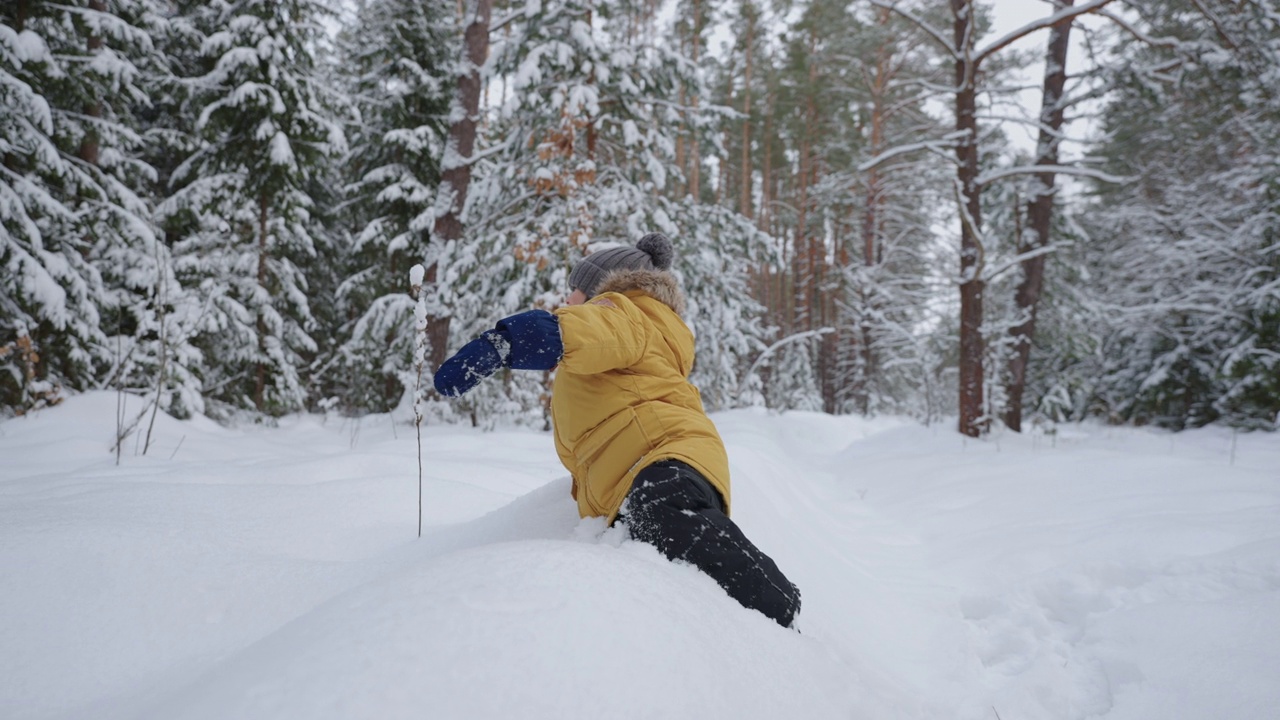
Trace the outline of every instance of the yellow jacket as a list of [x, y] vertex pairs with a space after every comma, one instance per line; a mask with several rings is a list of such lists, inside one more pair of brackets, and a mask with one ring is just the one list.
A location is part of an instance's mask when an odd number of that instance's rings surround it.
[[723, 495], [727, 514], [730, 500], [728, 461], [722, 440], [703, 408], [698, 391], [688, 380], [695, 356], [693, 334], [680, 318], [684, 300], [673, 277], [664, 271], [637, 270], [611, 273], [595, 296], [585, 304], [556, 309], [565, 353], [556, 370], [551, 406], [556, 448], [561, 460], [573, 476], [573, 491], [581, 517], [604, 516], [612, 523], [638, 471], [655, 462], [674, 458], [695, 468]]

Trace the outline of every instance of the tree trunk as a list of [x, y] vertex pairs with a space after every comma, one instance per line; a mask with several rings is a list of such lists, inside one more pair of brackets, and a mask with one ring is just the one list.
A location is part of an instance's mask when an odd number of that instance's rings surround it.
[[[689, 152], [690, 172], [689, 190], [695, 202], [699, 202], [701, 197], [700, 190], [700, 167], [701, 161], [698, 134], [696, 124], [691, 135]], [[693, 65], [698, 67], [700, 60], [701, 10], [701, 0], [693, 0], [693, 10], [694, 14], [693, 23], [692, 50], [691, 57]], [[699, 98], [696, 94], [691, 97], [691, 105], [696, 114], [699, 103]]]
[[30, 13], [30, 0], [17, 0], [15, 8], [14, 23], [14, 29], [15, 33], [22, 33], [25, 28], [25, 23]]
[[[82, 140], [78, 155], [85, 162], [95, 166], [99, 164], [100, 146], [100, 139], [96, 128], [90, 123], [86, 128], [86, 132]], [[87, 117], [96, 119], [102, 117], [102, 103], [100, 98], [94, 98], [84, 105], [84, 113]], [[87, 49], [91, 56], [97, 53], [104, 45], [103, 37], [96, 35], [90, 35], [87, 40]], [[88, 10], [104, 13], [108, 10], [105, 0], [90, 0], [88, 4]]]
[[740, 195], [739, 212], [747, 218], [752, 218], [751, 196], [752, 182], [752, 170], [750, 156], [750, 141], [751, 83], [753, 63], [753, 47], [755, 24], [755, 16], [752, 9], [748, 8], [748, 23], [745, 41], [745, 62], [742, 133]]
[[[1008, 404], [1004, 418], [1005, 424], [1014, 431], [1021, 431], [1023, 401], [1027, 368], [1036, 325], [1037, 307], [1043, 288], [1046, 255], [1042, 254], [1021, 261], [1022, 276], [1016, 291], [1016, 303], [1022, 322], [1009, 330], [1013, 340], [1013, 353], [1008, 362]], [[1064, 123], [1063, 95], [1067, 76], [1066, 67], [1072, 19], [1064, 19], [1051, 27], [1048, 44], [1036, 164], [1042, 166], [1056, 166], [1058, 162], [1061, 129]], [[1027, 227], [1019, 237], [1019, 255], [1049, 246], [1051, 225], [1055, 196], [1055, 172], [1047, 171], [1034, 175], [1033, 191], [1026, 204]], [[1075, 0], [1059, 0], [1061, 7], [1071, 7]]]
[[[803, 331], [814, 330], [819, 319], [817, 291], [819, 270], [818, 265], [817, 240], [811, 237], [807, 227], [810, 207], [809, 191], [816, 177], [814, 143], [816, 112], [816, 105], [813, 94], [816, 83], [817, 61], [814, 56], [816, 49], [816, 31], [811, 30], [808, 44], [809, 59], [803, 133], [800, 139], [798, 180], [799, 184], [796, 203], [797, 217], [794, 235], [796, 269], [794, 290], [797, 304], [797, 328]], [[823, 378], [819, 375], [818, 381], [822, 384]]]
[[[265, 298], [271, 294], [266, 291], [268, 276], [268, 223], [269, 197], [264, 193], [259, 199], [258, 258], [257, 271], [257, 282]], [[264, 411], [265, 399], [266, 364], [263, 360], [267, 351], [266, 333], [267, 329], [263, 310], [259, 309], [256, 326], [257, 327], [259, 358], [255, 370], [255, 387], [254, 398], [255, 408], [260, 412]]]
[[980, 436], [986, 428], [983, 413], [984, 385], [983, 357], [984, 345], [982, 334], [984, 283], [982, 277], [983, 258], [980, 190], [977, 180], [979, 174], [976, 108], [976, 63], [973, 57], [975, 26], [973, 0], [951, 0], [954, 18], [954, 47], [958, 50], [955, 65], [955, 118], [958, 141], [956, 148], [958, 189], [961, 218], [959, 378], [959, 432], [972, 437]]
[[[877, 51], [875, 73], [871, 80], [871, 133], [869, 153], [873, 158], [885, 150], [885, 128], [890, 77], [891, 73], [890, 60], [886, 47], [882, 45]], [[864, 264], [869, 267], [877, 263], [877, 250], [881, 228], [880, 209], [884, 202], [879, 165], [868, 169], [866, 180], [865, 211], [862, 230]], [[890, 11], [881, 7], [878, 13], [878, 26], [887, 26], [890, 20]]]
[[[817, 28], [810, 30], [808, 79], [810, 86], [806, 107], [805, 152], [808, 158], [808, 174], [804, 199], [806, 222], [808, 217], [809, 195], [808, 190], [817, 186], [819, 159], [814, 149], [817, 139], [817, 109], [814, 91], [817, 81]], [[820, 285], [823, 273], [822, 266], [825, 255], [821, 237], [808, 232], [806, 227], [804, 233], [806, 239], [808, 258], [807, 265], [809, 270], [806, 313], [808, 320], [808, 330], [820, 327], [821, 319], [821, 308]], [[820, 374], [820, 380], [824, 385], [827, 380], [824, 374]], [[820, 366], [820, 371], [826, 370]]]
[[[682, 127], [676, 138], [676, 166], [680, 171], [682, 176], [679, 182], [673, 184], [673, 196], [677, 198], [682, 197], [687, 191], [688, 186], [687, 179], [685, 140], [685, 134]], [[687, 101], [687, 93], [686, 88], [682, 86], [679, 93], [679, 105], [682, 113]]]
[[810, 152], [807, 137], [802, 139], [800, 151], [800, 170], [798, 176], [796, 225], [793, 235], [793, 264], [792, 268], [794, 301], [794, 327], [800, 330], [812, 330], [812, 316], [810, 312], [809, 279], [814, 269], [809, 264], [812, 259], [812, 254], [809, 250], [806, 231], [807, 219]]
[[[718, 165], [718, 178], [715, 203], [717, 206], [724, 205], [725, 194], [729, 187], [729, 174], [730, 172], [728, 151], [726, 155], [719, 160]], [[722, 131], [722, 146], [727, 149], [731, 147], [731, 132], [730, 128], [727, 124]], [[728, 98], [725, 103], [728, 104]]]
[[765, 120], [762, 151], [763, 156], [762, 173], [762, 189], [761, 208], [757, 220], [757, 227], [763, 231], [770, 231], [769, 224], [771, 220], [771, 202], [773, 197], [772, 186], [772, 166], [771, 162], [772, 144], [772, 94], [768, 93], [766, 97]]
[[[873, 299], [864, 286], [857, 289], [863, 313], [859, 326], [857, 374], [853, 390], [854, 401], [860, 413], [867, 416], [870, 408], [871, 379], [876, 363], [872, 325], [868, 316], [875, 309], [871, 307]], [[862, 226], [862, 260], [865, 267], [871, 268], [880, 261], [883, 226], [881, 209], [885, 201], [879, 165], [869, 168], [866, 177], [865, 205]], [[877, 51], [875, 73], [871, 80], [871, 115], [870, 120], [871, 132], [869, 153], [873, 158], [885, 150], [885, 126], [887, 121], [889, 82], [892, 70], [887, 46], [882, 45]], [[890, 10], [881, 7], [877, 14], [877, 24], [883, 28], [890, 23]]]
[[[493, 0], [476, 0], [475, 13], [464, 32], [463, 62], [458, 80], [457, 103], [462, 111], [450, 128], [449, 145], [441, 175], [440, 192], [451, 195], [451, 202], [446, 212], [435, 220], [432, 242], [445, 243], [461, 239], [464, 229], [460, 216], [465, 206], [470, 181], [479, 114], [479, 102], [483, 84], [480, 71], [489, 54], [489, 30]], [[433, 367], [438, 367], [445, 359], [447, 354], [450, 317], [442, 308], [437, 308], [437, 313], [428, 317], [427, 331]], [[430, 287], [438, 281], [438, 264], [432, 263], [424, 278]]]

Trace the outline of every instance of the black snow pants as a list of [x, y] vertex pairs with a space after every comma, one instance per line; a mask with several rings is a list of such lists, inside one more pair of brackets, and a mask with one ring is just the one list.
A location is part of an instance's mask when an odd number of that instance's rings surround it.
[[689, 562], [716, 581], [727, 593], [745, 607], [757, 610], [785, 627], [790, 626], [801, 605], [800, 592], [783, 574], [774, 562], [754, 545], [724, 512], [723, 500], [717, 490], [690, 465], [669, 459], [656, 463], [638, 472], [617, 520], [626, 524], [633, 539], [652, 544], [669, 559]]

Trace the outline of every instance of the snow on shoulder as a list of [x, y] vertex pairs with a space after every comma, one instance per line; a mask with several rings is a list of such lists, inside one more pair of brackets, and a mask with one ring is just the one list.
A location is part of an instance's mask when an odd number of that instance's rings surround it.
[[849, 678], [838, 676], [823, 646], [738, 605], [707, 577], [688, 566], [673, 565], [650, 547], [625, 540], [598, 520], [578, 521], [561, 483], [554, 483], [486, 516], [429, 537], [398, 572], [343, 594], [235, 656], [149, 713], [165, 718], [419, 718], [681, 718], [850, 718], [849, 702], [840, 700]]

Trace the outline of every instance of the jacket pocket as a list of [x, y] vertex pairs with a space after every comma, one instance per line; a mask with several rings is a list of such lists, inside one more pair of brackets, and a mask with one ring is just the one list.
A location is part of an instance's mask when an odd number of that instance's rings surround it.
[[579, 490], [586, 493], [587, 506], [599, 515], [611, 514], [617, 501], [618, 487], [631, 467], [650, 450], [635, 413], [631, 408], [627, 408], [602, 422], [582, 439], [575, 453], [580, 467], [584, 468], [584, 480]]

